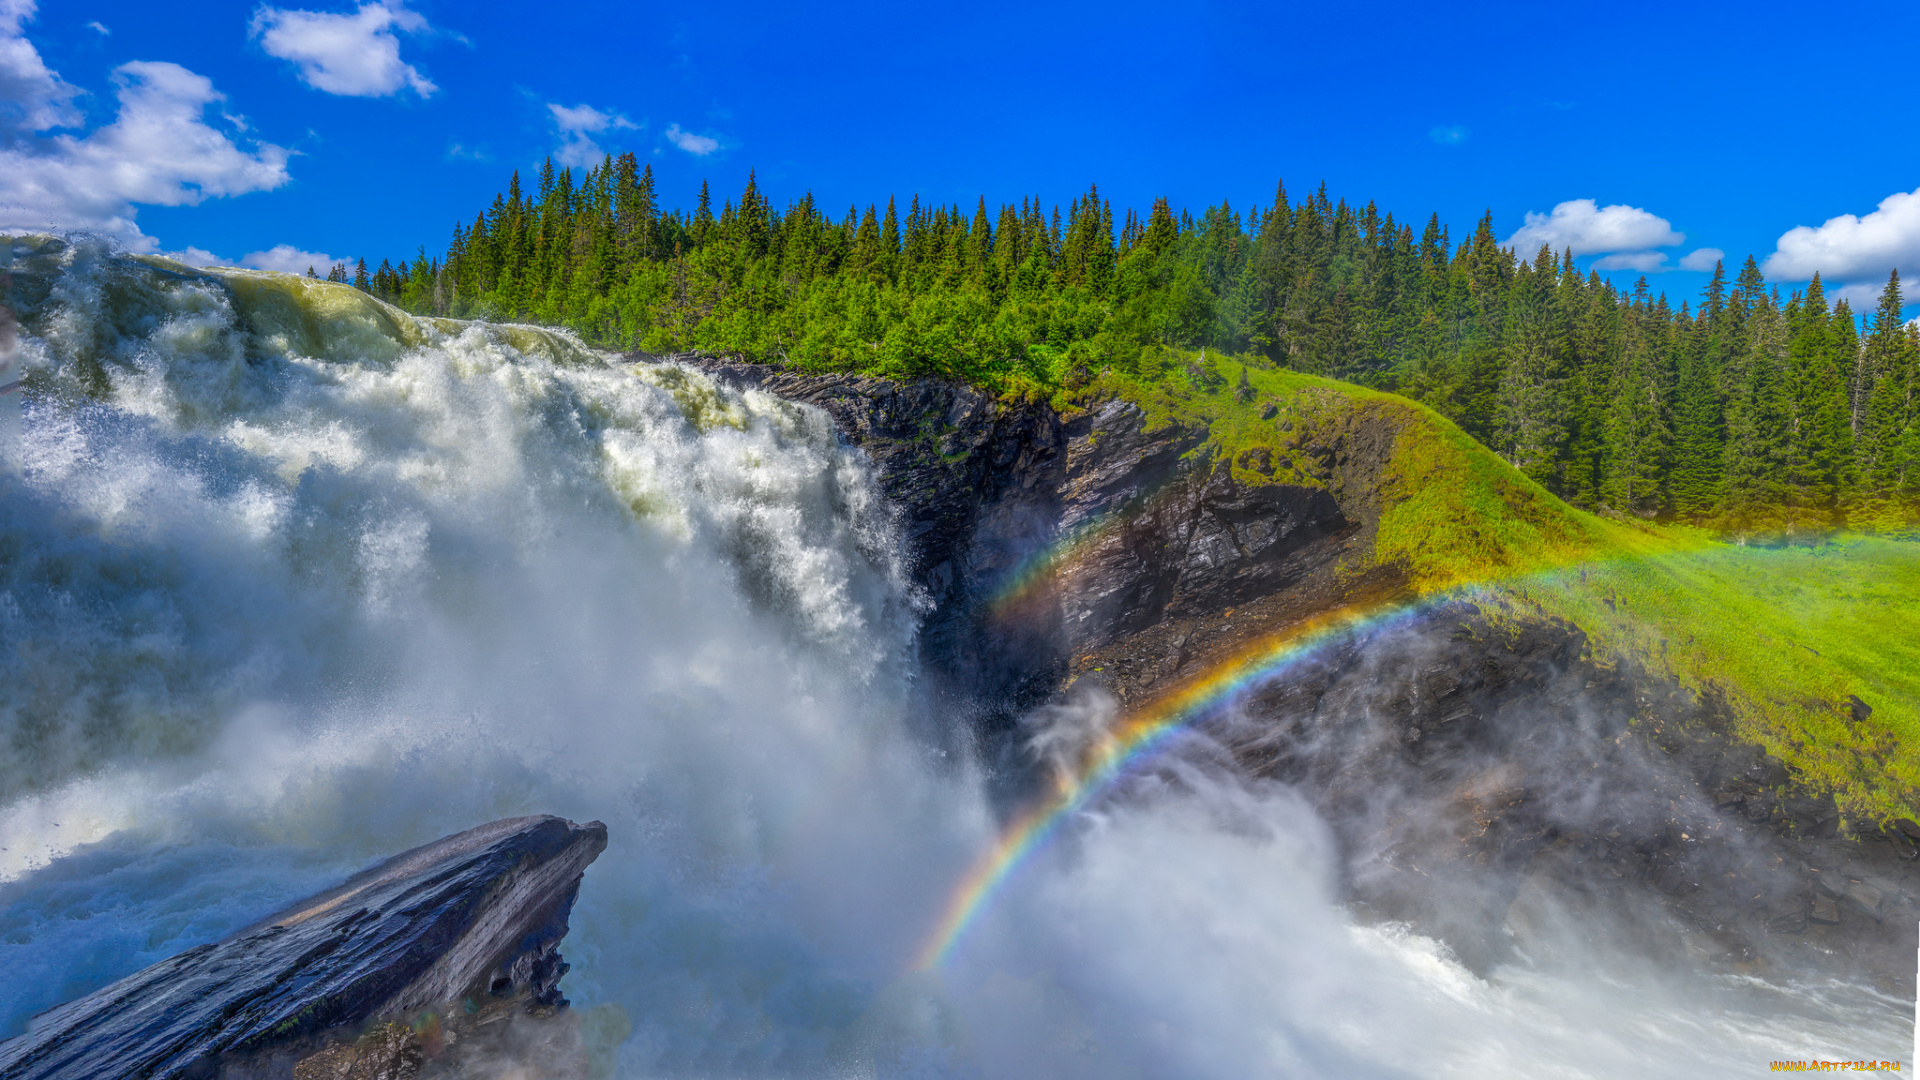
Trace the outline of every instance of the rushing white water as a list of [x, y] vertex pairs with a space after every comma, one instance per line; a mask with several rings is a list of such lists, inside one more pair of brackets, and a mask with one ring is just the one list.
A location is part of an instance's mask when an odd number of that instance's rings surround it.
[[20, 248], [15, 271], [41, 286], [20, 348], [28, 401], [21, 476], [0, 479], [0, 1032], [19, 1032], [34, 1012], [243, 924], [376, 858], [496, 816], [540, 811], [608, 822], [612, 846], [589, 873], [565, 950], [575, 969], [565, 982], [605, 1075], [1094, 1077], [1747, 1075], [1779, 1057], [1895, 1057], [1908, 1037], [1895, 1004], [1832, 987], [1786, 992], [1622, 965], [1514, 967], [1479, 980], [1418, 935], [1355, 924], [1336, 902], [1328, 841], [1310, 811], [1285, 791], [1199, 770], [1104, 809], [1023, 872], [942, 973], [904, 971], [994, 822], [972, 772], [910, 738], [917, 608], [898, 535], [862, 461], [816, 412], [671, 367], [613, 365], [561, 334], [410, 318], [343, 286], [235, 271], [208, 277], [82, 245]]

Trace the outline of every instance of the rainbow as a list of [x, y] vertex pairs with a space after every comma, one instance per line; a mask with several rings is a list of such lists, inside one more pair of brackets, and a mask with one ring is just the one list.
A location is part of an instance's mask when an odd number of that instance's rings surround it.
[[998, 842], [975, 862], [958, 884], [916, 960], [916, 970], [930, 970], [944, 965], [965, 933], [1005, 882], [1058, 832], [1061, 826], [1136, 762], [1160, 749], [1193, 721], [1252, 685], [1268, 678], [1334, 640], [1417, 614], [1425, 605], [1383, 602], [1354, 604], [1289, 627], [1241, 649], [1116, 724], [1084, 757], [1077, 774], [1057, 776], [1055, 790], [1004, 828]]
[[[1474, 580], [1410, 597], [1404, 594], [1364, 599], [1254, 641], [1116, 723], [1084, 757], [1076, 770], [1057, 776], [1053, 792], [1007, 824], [996, 843], [975, 861], [955, 888], [916, 960], [916, 970], [930, 970], [946, 964], [956, 945], [1001, 887], [1058, 833], [1062, 825], [1138, 761], [1167, 745], [1179, 732], [1249, 686], [1270, 678], [1332, 641], [1428, 610], [1433, 604], [1486, 587], [1528, 579], [1546, 580], [1592, 562], [1565, 552], [1545, 566], [1495, 568]], [[996, 591], [988, 610], [1003, 619], [1045, 598], [1072, 569], [1081, 553], [1148, 508], [1163, 493], [1157, 489], [1136, 498], [1121, 510], [1096, 517], [1015, 567]], [[1705, 535], [1661, 541], [1670, 552], [1710, 546]], [[1623, 550], [1615, 558], [1629, 561], [1638, 556]]]
[[988, 610], [995, 618], [1005, 618], [1019, 611], [1024, 605], [1045, 595], [1047, 590], [1059, 584], [1059, 579], [1084, 552], [1105, 540], [1126, 523], [1156, 508], [1171, 484], [1170, 479], [1131, 497], [1118, 508], [1094, 515], [1049, 545], [1024, 558], [1003, 576], [989, 599]]

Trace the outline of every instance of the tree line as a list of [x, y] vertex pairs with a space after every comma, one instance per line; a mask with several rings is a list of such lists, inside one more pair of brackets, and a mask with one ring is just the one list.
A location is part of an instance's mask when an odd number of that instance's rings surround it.
[[1528, 257], [1500, 246], [1489, 213], [1457, 244], [1435, 214], [1419, 229], [1320, 190], [1295, 202], [1280, 185], [1271, 204], [1241, 213], [1224, 202], [1195, 216], [1158, 199], [1147, 212], [1116, 211], [1095, 187], [1049, 212], [1037, 196], [996, 208], [889, 200], [833, 218], [810, 195], [777, 209], [754, 180], [716, 212], [704, 181], [692, 213], [662, 208], [652, 172], [627, 153], [580, 172], [545, 163], [531, 192], [515, 172], [506, 190], [455, 232], [445, 253], [355, 267], [351, 283], [414, 312], [569, 326], [594, 345], [655, 353], [702, 351], [784, 362], [801, 370], [963, 378], [1006, 394], [1069, 395], [1106, 367], [1135, 372], [1149, 351], [1193, 347], [1400, 392], [1428, 404], [1574, 505], [1704, 522], [1741, 532], [1832, 527], [1904, 528], [1920, 498], [1920, 331], [1905, 324], [1897, 272], [1863, 323], [1844, 300], [1831, 304], [1820, 279], [1783, 297], [1750, 256], [1732, 278], [1718, 265], [1699, 298], [1675, 306], [1641, 280], [1625, 291], [1546, 247]]

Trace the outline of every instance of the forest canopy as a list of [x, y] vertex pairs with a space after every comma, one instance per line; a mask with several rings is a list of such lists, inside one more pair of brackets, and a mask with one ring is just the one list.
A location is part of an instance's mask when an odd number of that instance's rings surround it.
[[1783, 297], [1750, 256], [1734, 275], [1718, 265], [1701, 295], [1675, 306], [1641, 278], [1629, 292], [1577, 267], [1570, 252], [1516, 252], [1500, 246], [1489, 213], [1457, 244], [1435, 214], [1420, 227], [1319, 191], [1295, 202], [1280, 184], [1270, 205], [1240, 212], [1224, 202], [1196, 216], [1159, 199], [1146, 212], [1117, 211], [1095, 188], [1049, 211], [1037, 196], [993, 209], [892, 199], [830, 216], [810, 194], [780, 210], [749, 180], [717, 213], [704, 181], [693, 212], [662, 209], [652, 171], [628, 153], [581, 172], [544, 165], [531, 192], [516, 173], [490, 206], [456, 228], [445, 253], [330, 272], [412, 312], [568, 326], [596, 346], [661, 354], [701, 351], [782, 363], [799, 370], [961, 378], [1003, 394], [1069, 400], [1109, 369], [1133, 374], [1168, 349], [1208, 349], [1240, 363], [1284, 367], [1402, 393], [1430, 405], [1555, 493], [1581, 507], [1703, 522], [1736, 531], [1907, 527], [1920, 491], [1920, 331], [1905, 324], [1897, 272], [1866, 319], [1827, 298], [1821, 279]]

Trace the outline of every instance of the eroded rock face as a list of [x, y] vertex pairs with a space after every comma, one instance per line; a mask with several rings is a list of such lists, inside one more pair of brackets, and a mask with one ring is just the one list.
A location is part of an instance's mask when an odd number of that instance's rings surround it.
[[[1596, 661], [1578, 629], [1549, 621], [1496, 623], [1469, 606], [1447, 605], [1329, 649], [1244, 697], [1209, 727], [1242, 772], [1286, 781], [1315, 803], [1342, 842], [1349, 899], [1381, 918], [1405, 920], [1445, 940], [1476, 969], [1501, 961], [1517, 946], [1581, 939], [1597, 950], [1625, 946], [1753, 971], [1848, 973], [1908, 995], [1920, 897], [1920, 824], [1841, 823], [1835, 807], [1753, 746], [1734, 739], [1717, 702], [1697, 699], [1653, 672]], [[1147, 700], [1265, 636], [1350, 602], [1378, 605], [1408, 598], [1395, 567], [1367, 566], [1382, 479], [1399, 429], [1394, 418], [1362, 407], [1296, 436], [1317, 486], [1239, 484], [1224, 463], [1195, 452], [1206, 431], [1145, 431], [1138, 410], [1116, 401], [1064, 419], [1042, 406], [1002, 406], [967, 388], [930, 379], [907, 384], [871, 377], [805, 377], [758, 365], [683, 357], [726, 379], [820, 406], [874, 459], [884, 488], [906, 515], [920, 579], [936, 603], [923, 639], [927, 664], [953, 687], [982, 754], [1003, 778], [1034, 771], [1016, 716], [1093, 684], [1125, 706]], [[1041, 552], [1062, 552], [1042, 593], [1020, 591], [1021, 567]], [[1260, 474], [1263, 461], [1233, 463]]]
[[557, 982], [567, 967], [557, 953], [585, 869], [607, 845], [605, 825], [539, 816], [500, 820], [414, 849], [214, 944], [190, 950], [38, 1017], [27, 1034], [0, 1045], [0, 1076], [10, 1080], [101, 1080], [118, 1077], [410, 1077], [426, 1058], [421, 1033], [442, 1031], [439, 1017], [495, 1016], [505, 1001], [539, 1013], [565, 1007]]
[[1843, 831], [1832, 801], [1808, 794], [1779, 762], [1733, 737], [1719, 702], [1696, 698], [1655, 672], [1595, 663], [1579, 629], [1552, 621], [1492, 620], [1467, 603], [1449, 603], [1315, 654], [1248, 695], [1209, 726], [1244, 771], [1289, 782], [1315, 803], [1343, 843], [1350, 896], [1380, 917], [1409, 921], [1445, 939], [1469, 965], [1481, 970], [1512, 955], [1575, 942], [1596, 953], [1620, 947], [1757, 973], [1822, 971], [1867, 979], [1890, 993], [1911, 993], [1916, 918], [1920, 918], [1920, 841], [1863, 821]]
[[[945, 695], [948, 713], [976, 736], [977, 750], [1009, 777], [1023, 769], [1016, 718], [1092, 667], [1127, 694], [1169, 677], [1238, 637], [1217, 632], [1220, 613], [1245, 604], [1264, 605], [1246, 632], [1279, 614], [1333, 607], [1358, 592], [1390, 591], [1399, 581], [1392, 569], [1354, 577], [1337, 572], [1344, 559], [1371, 543], [1375, 482], [1392, 452], [1395, 423], [1375, 413], [1346, 419], [1302, 441], [1319, 465], [1319, 486], [1238, 483], [1227, 463], [1198, 452], [1208, 432], [1176, 426], [1149, 431], [1138, 408], [1115, 400], [1067, 417], [1042, 404], [1005, 404], [962, 384], [933, 379], [903, 383], [871, 376], [805, 376], [763, 365], [684, 355], [676, 358], [737, 386], [753, 387], [820, 407], [873, 460], [881, 487], [902, 513], [916, 578], [934, 604], [922, 628], [922, 663]], [[1152, 649], [1129, 649], [1143, 634], [1152, 639]], [[1023, 591], [1037, 576], [1046, 578], [1038, 591]]]

